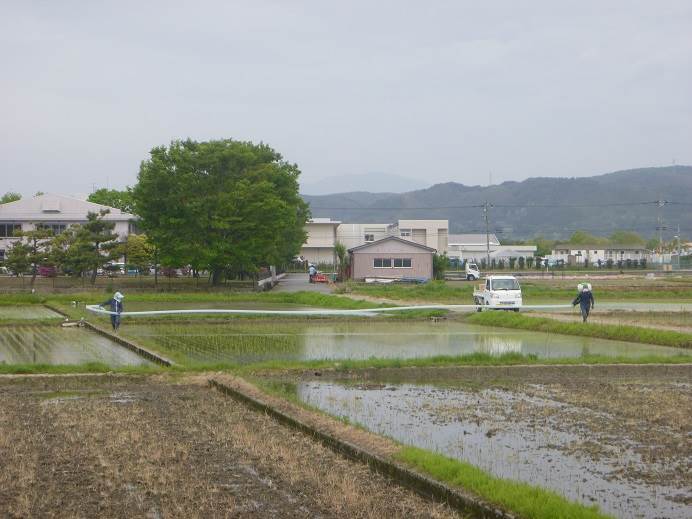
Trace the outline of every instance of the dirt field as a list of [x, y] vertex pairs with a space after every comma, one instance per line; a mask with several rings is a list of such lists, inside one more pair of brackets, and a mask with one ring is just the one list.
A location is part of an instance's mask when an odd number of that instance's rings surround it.
[[430, 503], [368, 470], [364, 465], [346, 460], [308, 438], [205, 387], [206, 376], [175, 381], [157, 377], [76, 376], [72, 377], [0, 377], [0, 458], [4, 467], [0, 473], [0, 517], [386, 517], [455, 517], [446, 507]]

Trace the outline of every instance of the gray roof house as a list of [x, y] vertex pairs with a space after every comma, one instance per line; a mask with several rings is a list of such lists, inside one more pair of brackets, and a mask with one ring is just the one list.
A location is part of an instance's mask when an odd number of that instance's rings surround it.
[[372, 278], [398, 279], [405, 278], [425, 278], [429, 279], [433, 277], [433, 255], [437, 250], [428, 246], [394, 236], [386, 236], [388, 237], [349, 249], [351, 274], [352, 279], [361, 280]]
[[12, 236], [18, 231], [27, 231], [32, 230], [39, 226], [50, 228], [56, 234], [60, 233], [73, 224], [86, 223], [88, 212], [97, 212], [107, 208], [110, 212], [103, 219], [115, 223], [114, 232], [118, 234], [120, 239], [124, 239], [132, 230], [137, 217], [133, 215], [114, 208], [68, 196], [56, 194], [43, 194], [0, 205], [0, 260], [4, 259], [6, 252], [18, 238]]

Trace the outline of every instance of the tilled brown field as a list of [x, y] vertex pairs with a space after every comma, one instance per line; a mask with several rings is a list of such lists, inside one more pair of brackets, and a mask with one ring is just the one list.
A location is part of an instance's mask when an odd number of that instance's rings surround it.
[[204, 386], [202, 377], [177, 381], [153, 377], [97, 376], [75, 377], [21, 377], [0, 379], [0, 516], [18, 517], [455, 517], [448, 508], [425, 500], [367, 469], [364, 465], [343, 458], [307, 437]]

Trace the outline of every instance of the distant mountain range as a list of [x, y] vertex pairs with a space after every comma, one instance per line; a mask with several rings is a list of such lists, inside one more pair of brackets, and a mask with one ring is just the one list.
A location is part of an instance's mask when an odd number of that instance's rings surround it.
[[368, 174], [358, 175], [349, 175], [329, 177], [318, 182], [307, 182], [301, 185], [301, 192], [310, 195], [324, 195], [339, 192], [354, 192], [365, 186], [372, 192], [383, 194], [401, 193], [423, 189], [429, 186], [429, 183], [398, 175], [378, 172], [373, 172]]
[[[313, 217], [328, 217], [351, 223], [385, 223], [404, 218], [419, 219], [449, 219], [450, 233], [485, 232], [482, 204], [486, 201], [492, 205], [489, 212], [489, 229], [503, 239], [521, 239], [541, 235], [547, 238], [562, 239], [569, 237], [575, 230], [585, 230], [598, 235], [607, 235], [616, 230], [633, 230], [647, 237], [656, 235], [661, 217], [664, 239], [676, 234], [678, 224], [683, 237], [692, 237], [692, 165], [625, 170], [592, 177], [570, 178], [537, 177], [518, 182], [510, 181], [490, 186], [469, 186], [452, 182], [403, 193], [375, 193], [359, 191], [316, 196], [302, 195], [310, 205]], [[659, 208], [657, 200], [670, 201]], [[369, 179], [360, 185], [371, 185]]]

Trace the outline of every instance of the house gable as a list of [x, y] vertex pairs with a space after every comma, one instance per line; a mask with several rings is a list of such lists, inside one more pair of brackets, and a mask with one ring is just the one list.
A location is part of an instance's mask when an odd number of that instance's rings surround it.
[[435, 253], [436, 249], [407, 240], [392, 236], [389, 236], [382, 239], [349, 249], [349, 253], [356, 253], [360, 252], [375, 253], [402, 254], [405, 253]]

